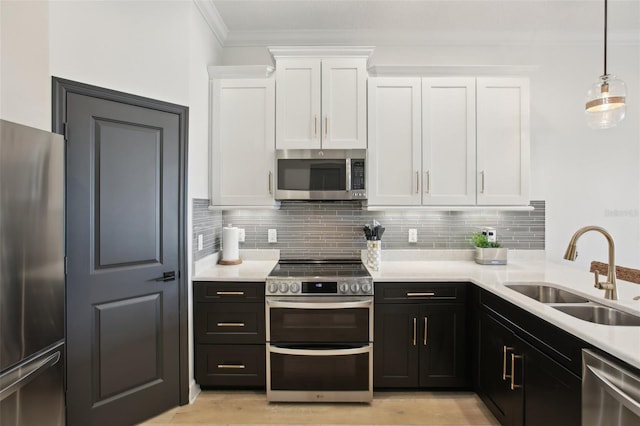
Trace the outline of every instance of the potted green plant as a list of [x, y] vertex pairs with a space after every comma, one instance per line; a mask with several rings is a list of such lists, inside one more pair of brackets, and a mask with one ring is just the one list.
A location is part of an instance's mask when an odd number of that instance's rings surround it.
[[490, 242], [485, 234], [478, 232], [473, 232], [470, 241], [475, 248], [475, 253], [474, 260], [479, 264], [502, 265], [507, 264], [507, 253], [508, 249], [503, 247], [498, 241]]

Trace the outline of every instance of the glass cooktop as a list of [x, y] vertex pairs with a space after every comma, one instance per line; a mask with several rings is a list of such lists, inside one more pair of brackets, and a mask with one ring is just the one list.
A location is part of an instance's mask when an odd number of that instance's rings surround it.
[[319, 260], [297, 259], [286, 259], [280, 261], [271, 272], [269, 278], [278, 277], [278, 278], [285, 277], [297, 278], [308, 277], [336, 277], [347, 278], [370, 277], [370, 274], [360, 260], [356, 259], [339, 259]]

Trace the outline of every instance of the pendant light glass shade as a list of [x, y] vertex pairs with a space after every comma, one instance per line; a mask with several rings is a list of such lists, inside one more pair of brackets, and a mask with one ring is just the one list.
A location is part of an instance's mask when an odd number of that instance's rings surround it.
[[585, 107], [585, 111], [587, 122], [590, 128], [599, 129], [609, 128], [615, 126], [624, 119], [626, 112], [626, 87], [624, 82], [618, 79], [613, 75], [603, 75], [597, 82], [592, 85], [587, 94], [587, 99]]
[[587, 93], [587, 100], [585, 106], [585, 112], [588, 125], [592, 128], [599, 129], [609, 128], [615, 126], [624, 119], [626, 112], [626, 87], [624, 82], [618, 79], [613, 75], [607, 74], [607, 23], [608, 1], [604, 0], [604, 71], [597, 82], [593, 84]]

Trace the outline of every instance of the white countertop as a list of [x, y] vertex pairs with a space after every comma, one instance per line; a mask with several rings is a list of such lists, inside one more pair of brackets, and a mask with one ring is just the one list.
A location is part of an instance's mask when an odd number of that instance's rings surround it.
[[279, 258], [279, 250], [240, 250], [240, 257], [243, 263], [236, 265], [222, 265], [218, 264], [218, 253], [196, 262], [194, 274], [192, 278], [193, 281], [236, 281], [249, 282], [264, 281], [274, 267], [277, 263]]
[[[566, 288], [604, 305], [612, 306], [640, 316], [640, 301], [634, 301], [633, 297], [640, 295], [640, 285], [618, 280], [619, 301], [604, 300], [604, 291], [593, 288], [593, 274], [567, 265], [564, 261], [552, 262], [544, 258], [544, 252], [524, 251], [510, 251], [508, 265], [478, 265], [472, 259], [472, 251], [466, 250], [435, 251], [431, 250], [388, 250], [383, 252], [383, 259], [379, 271], [370, 271], [375, 282], [427, 282], [432, 281], [471, 282], [530, 312], [610, 354], [640, 369], [640, 327], [600, 325], [575, 318], [505, 287], [504, 283], [517, 282], [546, 282], [562, 288]], [[243, 264], [231, 266], [211, 265], [196, 270], [193, 280], [216, 281], [234, 280], [239, 281], [263, 281], [277, 262], [277, 253], [271, 253], [271, 257], [266, 258], [249, 254], [243, 257]]]

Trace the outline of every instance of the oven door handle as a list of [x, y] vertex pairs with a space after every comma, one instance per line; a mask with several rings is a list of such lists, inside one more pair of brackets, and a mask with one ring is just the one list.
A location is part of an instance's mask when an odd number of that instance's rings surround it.
[[280, 308], [303, 309], [335, 309], [358, 308], [371, 308], [373, 305], [373, 299], [358, 301], [331, 302], [327, 303], [321, 302], [301, 302], [267, 299], [266, 304], [269, 308]]
[[268, 345], [268, 353], [276, 353], [286, 355], [318, 356], [339, 356], [354, 355], [368, 353], [372, 350], [372, 345], [370, 344], [361, 347], [345, 349], [295, 349], [279, 347], [271, 345]]

